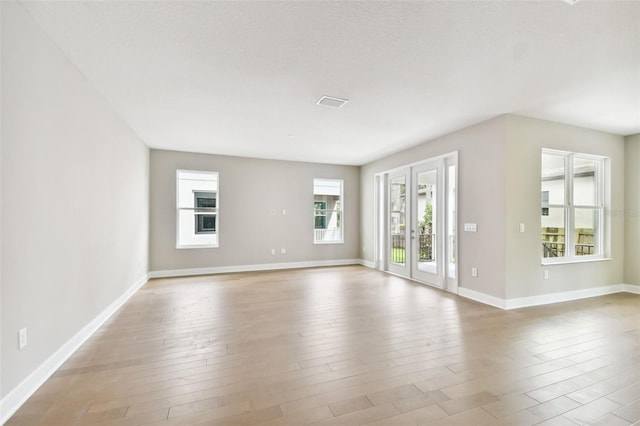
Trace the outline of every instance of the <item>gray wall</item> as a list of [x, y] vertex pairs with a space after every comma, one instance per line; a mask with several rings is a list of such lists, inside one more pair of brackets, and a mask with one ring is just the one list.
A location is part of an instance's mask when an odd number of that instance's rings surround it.
[[626, 137], [625, 144], [625, 257], [624, 280], [626, 284], [640, 285], [640, 134]]
[[[624, 137], [568, 125], [511, 115], [507, 118], [507, 173], [505, 182], [506, 188], [507, 211], [505, 224], [506, 252], [506, 295], [508, 299], [579, 290], [602, 286], [619, 284], [623, 283], [624, 243], [624, 219], [621, 213], [624, 207]], [[611, 260], [542, 266], [540, 259], [540, 176], [542, 147], [610, 157], [611, 173], [609, 185], [610, 209], [605, 215], [606, 231], [610, 236], [610, 245], [605, 252]], [[520, 222], [525, 224], [526, 232], [520, 233], [518, 227]], [[546, 268], [549, 272], [549, 279], [544, 279], [543, 272]]]
[[[373, 190], [374, 174], [383, 171], [457, 150], [459, 154], [458, 201], [458, 231], [466, 221], [478, 224], [478, 233], [459, 232], [459, 286], [502, 299], [512, 299], [623, 283], [624, 241], [624, 217], [620, 213], [624, 208], [624, 138], [592, 130], [511, 115], [505, 115], [433, 140], [411, 149], [397, 153], [362, 167], [361, 182], [361, 202], [364, 207], [361, 214], [361, 232], [365, 260], [373, 262], [374, 243]], [[608, 231], [611, 236], [611, 245], [607, 249], [611, 260], [586, 263], [542, 266], [540, 258], [540, 156], [542, 147], [603, 155], [611, 158], [611, 211], [607, 215]], [[472, 266], [478, 267], [479, 277], [471, 277], [470, 270]], [[526, 233], [519, 233], [519, 223], [525, 223]], [[549, 269], [549, 279], [543, 279], [543, 269]]]
[[[459, 233], [460, 286], [500, 298], [514, 298], [625, 282], [640, 285], [639, 215], [640, 207], [640, 135], [623, 138], [589, 130], [506, 115], [405, 150], [360, 168], [172, 152], [148, 150], [14, 1], [1, 3], [2, 27], [0, 186], [0, 271], [0, 356], [1, 360], [0, 397], [4, 397], [73, 336], [145, 275], [148, 271], [353, 259], [361, 258], [373, 263], [373, 176], [379, 172], [453, 151], [459, 151], [459, 223], [478, 222], [478, 233]], [[549, 280], [543, 280], [539, 256], [539, 159], [542, 146], [606, 155], [612, 157], [612, 207], [608, 218], [612, 240], [610, 261], [552, 266]], [[175, 169], [220, 171], [220, 248], [175, 250]], [[345, 243], [338, 245], [314, 245], [312, 241], [313, 212], [312, 182], [314, 177], [345, 179]], [[17, 347], [17, 331], [25, 326], [29, 331], [29, 345], [20, 352]], [[480, 268], [477, 279], [470, 276], [471, 265]], [[525, 234], [516, 232], [520, 221], [528, 226]], [[280, 255], [279, 248], [287, 248], [287, 255]], [[279, 251], [275, 257], [270, 254], [272, 247]]]
[[[359, 167], [314, 164], [156, 150], [151, 150], [150, 171], [150, 271], [166, 271], [197, 268], [209, 268], [299, 262], [358, 259], [359, 227]], [[219, 248], [176, 249], [176, 169], [219, 172], [220, 191], [219, 198]], [[313, 245], [313, 178], [335, 178], [344, 180], [344, 244]], [[280, 254], [280, 248], [286, 248], [287, 254]], [[271, 249], [276, 249], [276, 256], [271, 256]]]
[[[3, 398], [56, 351], [134, 284], [146, 275], [148, 244], [148, 150], [41, 31], [17, 3], [2, 1], [2, 36], [1, 223], [2, 277], [1, 300], [1, 394]], [[19, 351], [17, 333], [23, 326], [28, 328], [28, 346]]]
[[[373, 195], [375, 174], [404, 165], [416, 162], [458, 150], [458, 231], [462, 228], [462, 223], [477, 223], [478, 233], [470, 233], [458, 232], [459, 286], [504, 299], [504, 243], [505, 197], [504, 189], [505, 173], [505, 127], [506, 118], [502, 116], [428, 142], [411, 149], [405, 150], [363, 166], [361, 174], [361, 202], [363, 206], [361, 214], [361, 226], [362, 244], [365, 250], [362, 257], [369, 262], [374, 262], [374, 199]], [[471, 270], [474, 266], [478, 268], [478, 277], [471, 277]]]

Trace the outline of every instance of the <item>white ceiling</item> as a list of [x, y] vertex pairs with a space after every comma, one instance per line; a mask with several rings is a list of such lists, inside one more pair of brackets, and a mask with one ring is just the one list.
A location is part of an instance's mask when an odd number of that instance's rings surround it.
[[[572, 6], [560, 1], [511, 1], [385, 1], [381, 2], [293, 1], [274, 2], [216, 1], [140, 1], [20, 2], [44, 31], [150, 148], [326, 163], [359, 165], [503, 113], [514, 113], [626, 135], [640, 133], [640, 1], [582, 1]], [[340, 109], [315, 105], [322, 94], [350, 100]]]

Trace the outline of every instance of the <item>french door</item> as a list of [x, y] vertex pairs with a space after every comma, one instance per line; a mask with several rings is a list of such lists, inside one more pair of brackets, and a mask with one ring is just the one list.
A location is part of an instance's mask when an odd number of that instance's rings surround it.
[[457, 219], [456, 206], [456, 155], [451, 155], [389, 172], [380, 182], [386, 182], [386, 188], [381, 199], [387, 199], [387, 210], [384, 215], [379, 215], [379, 220], [386, 220], [386, 226], [378, 227], [385, 232], [384, 238], [379, 238], [380, 245], [387, 256], [383, 263], [387, 271], [457, 293], [456, 230]]
[[387, 239], [386, 237], [387, 244], [386, 251], [388, 256], [387, 260], [388, 270], [394, 273], [405, 276], [410, 276], [410, 259], [407, 252], [408, 245], [407, 243], [410, 239], [410, 229], [407, 225], [410, 216], [410, 199], [409, 195], [411, 191], [410, 169], [401, 169], [389, 174], [388, 179], [388, 226], [386, 227]]

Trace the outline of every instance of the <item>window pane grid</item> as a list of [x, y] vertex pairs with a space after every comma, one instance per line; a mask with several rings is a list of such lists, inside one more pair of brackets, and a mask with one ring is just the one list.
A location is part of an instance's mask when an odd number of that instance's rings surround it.
[[314, 179], [314, 243], [343, 243], [343, 228], [342, 223], [343, 207], [343, 181], [336, 179]]
[[586, 256], [597, 257], [602, 255], [602, 225], [604, 206], [604, 187], [603, 182], [604, 158], [572, 153], [561, 153], [554, 151], [543, 150], [542, 157], [541, 186], [542, 259], [550, 262], [555, 258], [580, 259]]
[[204, 172], [184, 170], [177, 170], [177, 235], [176, 248], [195, 248], [218, 247], [218, 221], [219, 223], [218, 210], [219, 199], [218, 192], [218, 172]]

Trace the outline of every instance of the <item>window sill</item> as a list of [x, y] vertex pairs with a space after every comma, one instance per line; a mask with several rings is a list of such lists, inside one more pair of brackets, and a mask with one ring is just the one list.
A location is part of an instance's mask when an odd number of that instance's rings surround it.
[[607, 261], [611, 261], [613, 258], [605, 257], [600, 257], [596, 258], [576, 259], [556, 261], [551, 262], [542, 260], [541, 265], [543, 266], [549, 266], [558, 265], [586, 263], [594, 262]]
[[321, 245], [339, 244], [344, 244], [344, 241], [314, 241], [314, 244]]
[[176, 249], [180, 250], [183, 249], [203, 249], [214, 248], [218, 248], [219, 246], [218, 244], [214, 244], [212, 245], [188, 245], [176, 246]]

